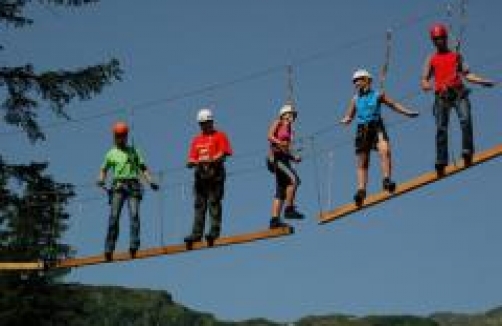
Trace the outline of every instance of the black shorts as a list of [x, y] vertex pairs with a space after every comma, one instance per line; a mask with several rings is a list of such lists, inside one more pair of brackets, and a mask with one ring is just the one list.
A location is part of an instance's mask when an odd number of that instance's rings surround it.
[[388, 141], [389, 139], [388, 135], [385, 128], [383, 121], [381, 119], [379, 120], [372, 121], [366, 124], [359, 124], [357, 127], [355, 141], [355, 148], [356, 154], [363, 152], [368, 152], [372, 150], [376, 150], [378, 142], [382, 140]]
[[276, 187], [275, 198], [282, 200], [286, 199], [286, 188], [291, 185], [296, 184], [298, 187], [300, 184], [300, 179], [295, 170], [291, 165], [290, 160], [287, 155], [275, 154], [273, 156], [267, 158], [267, 167], [270, 172], [275, 174], [276, 182]]

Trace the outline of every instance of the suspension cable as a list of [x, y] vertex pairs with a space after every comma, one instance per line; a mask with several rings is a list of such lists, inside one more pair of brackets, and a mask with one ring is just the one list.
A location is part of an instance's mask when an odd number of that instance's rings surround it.
[[392, 31], [393, 30], [389, 29], [386, 31], [385, 44], [385, 51], [384, 62], [381, 68], [379, 79], [379, 87], [382, 93], [384, 91], [385, 87], [385, 83], [389, 68], [390, 62], [391, 53], [392, 39]]

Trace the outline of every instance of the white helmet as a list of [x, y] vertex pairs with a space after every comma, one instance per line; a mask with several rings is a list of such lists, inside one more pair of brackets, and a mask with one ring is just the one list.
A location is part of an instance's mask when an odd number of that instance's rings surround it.
[[363, 69], [359, 69], [354, 72], [352, 79], [354, 81], [360, 78], [366, 77], [367, 78], [372, 79], [372, 77], [370, 73], [367, 70]]
[[297, 115], [297, 111], [295, 109], [293, 105], [288, 103], [288, 104], [283, 105], [279, 111], [279, 117], [282, 117], [282, 115], [287, 113], [291, 113], [295, 116]]
[[213, 115], [211, 110], [206, 108], [200, 109], [197, 115], [197, 120], [199, 123], [202, 122], [213, 121]]

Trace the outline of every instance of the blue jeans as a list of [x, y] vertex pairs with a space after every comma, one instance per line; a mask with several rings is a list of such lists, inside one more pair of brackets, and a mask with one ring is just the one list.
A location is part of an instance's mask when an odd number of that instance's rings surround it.
[[[110, 203], [111, 209], [109, 220], [109, 223], [107, 235], [105, 243], [105, 252], [112, 252], [114, 251], [119, 231], [119, 219], [124, 204], [127, 200], [130, 216], [130, 249], [137, 250], [140, 245], [140, 230], [139, 207], [141, 197], [141, 193], [139, 189], [132, 189], [133, 186], [122, 186], [120, 187], [116, 187], [111, 193]], [[136, 186], [139, 187], [139, 181]]]
[[473, 131], [471, 113], [471, 105], [468, 96], [468, 92], [464, 90], [465, 91], [456, 91], [448, 96], [447, 94], [436, 94], [433, 108], [436, 124], [437, 131], [436, 134], [436, 164], [444, 165], [448, 164], [448, 129], [450, 113], [450, 109], [454, 108], [458, 117], [460, 124], [462, 136], [462, 155], [472, 155], [474, 152]]

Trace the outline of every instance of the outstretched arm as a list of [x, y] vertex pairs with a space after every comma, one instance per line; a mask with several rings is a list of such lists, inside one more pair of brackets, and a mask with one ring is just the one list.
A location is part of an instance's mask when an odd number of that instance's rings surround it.
[[464, 77], [466, 80], [472, 83], [481, 85], [485, 87], [493, 87], [496, 83], [493, 81], [480, 76], [475, 74], [471, 72], [468, 72]]
[[409, 117], [416, 117], [420, 114], [418, 112], [410, 110], [405, 107], [401, 104], [395, 101], [389, 97], [385, 94], [381, 94], [381, 102], [385, 104], [395, 111], [401, 114], [405, 115]]
[[355, 105], [355, 100], [353, 99], [351, 99], [345, 114], [343, 118], [341, 119], [340, 123], [348, 125], [349, 124], [350, 124], [353, 119], [355, 115], [356, 110]]
[[145, 179], [150, 185], [150, 186], [153, 190], [157, 190], [159, 189], [159, 185], [155, 182], [151, 174], [151, 173], [146, 165], [142, 164], [140, 167], [143, 175]]

